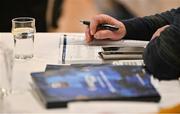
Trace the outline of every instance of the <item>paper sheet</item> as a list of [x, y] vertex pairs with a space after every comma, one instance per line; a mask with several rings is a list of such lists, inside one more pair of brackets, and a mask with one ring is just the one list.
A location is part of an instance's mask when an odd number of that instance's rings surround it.
[[[84, 38], [85, 38], [83, 34], [79, 34], [73, 35], [73, 34], [71, 35], [67, 35], [66, 54], [66, 58], [65, 58], [66, 63], [101, 63], [103, 62], [100, 57], [99, 58], [98, 52], [102, 51], [101, 47], [104, 46], [110, 46], [114, 45], [123, 46], [135, 46], [142, 47], [146, 46], [148, 42], [144, 41], [125, 40], [118, 41], [102, 40], [94, 40], [89, 44], [86, 43]], [[60, 45], [60, 56], [59, 61], [63, 60], [62, 59], [63, 49], [63, 36], [61, 36]]]

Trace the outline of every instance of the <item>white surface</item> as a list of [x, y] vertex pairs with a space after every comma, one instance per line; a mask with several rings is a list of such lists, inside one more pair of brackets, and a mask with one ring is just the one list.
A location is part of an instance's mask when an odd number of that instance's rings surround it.
[[[180, 85], [178, 81], [164, 81], [160, 82], [156, 80], [152, 79], [152, 81], [155, 86], [160, 93], [162, 98], [160, 103], [150, 103], [128, 102], [88, 102], [70, 103], [68, 108], [60, 109], [53, 109], [49, 110], [45, 109], [39, 101], [32, 93], [29, 82], [31, 82], [30, 73], [36, 71], [44, 71], [46, 64], [61, 64], [61, 45], [59, 49], [59, 43], [61, 39], [63, 34], [57, 33], [37, 33], [35, 39], [35, 56], [32, 60], [26, 61], [15, 61], [13, 73], [13, 85], [14, 93], [6, 98], [3, 111], [0, 107], [0, 112], [17, 113], [51, 113], [49, 114], [59, 113], [63, 114], [64, 113], [68, 114], [69, 113], [80, 113], [80, 112], [88, 114], [97, 113], [113, 113], [111, 114], [118, 113], [140, 113], [157, 112], [159, 107], [164, 107], [180, 103]], [[72, 41], [80, 48], [74, 47], [70, 47], [67, 52], [67, 56], [72, 57], [78, 52], [77, 56], [74, 58], [70, 58], [75, 60], [80, 59], [87, 61], [91, 60], [95, 60], [98, 56], [96, 52], [101, 48], [97, 47], [95, 48], [88, 46], [84, 45], [83, 40], [83, 34], [67, 34], [73, 36], [81, 35], [81, 41]], [[0, 38], [3, 42], [7, 43], [11, 49], [13, 46], [13, 41], [12, 37], [10, 33], [1, 33]], [[123, 61], [117, 61], [115, 64], [122, 64]], [[129, 61], [124, 61], [127, 65]], [[102, 62], [99, 58], [97, 61]], [[143, 61], [139, 61], [141, 65]], [[133, 44], [133, 41], [129, 42]], [[84, 55], [85, 51], [87, 53]], [[82, 55], [78, 53], [83, 53]], [[128, 42], [125, 43], [129, 44]]]

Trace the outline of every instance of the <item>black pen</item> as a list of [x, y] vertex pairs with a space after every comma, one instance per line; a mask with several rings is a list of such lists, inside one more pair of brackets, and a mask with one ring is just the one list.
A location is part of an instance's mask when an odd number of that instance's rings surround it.
[[66, 39], [67, 35], [64, 35], [63, 38], [63, 45], [62, 58], [62, 64], [65, 64], [66, 51], [67, 37]]
[[[117, 31], [119, 30], [119, 27], [115, 25], [112, 25], [104, 23], [105, 24], [99, 24], [97, 28], [99, 30], [104, 30]], [[83, 25], [84, 24], [89, 26], [90, 25], [90, 21], [86, 21], [82, 20], [80, 21]]]

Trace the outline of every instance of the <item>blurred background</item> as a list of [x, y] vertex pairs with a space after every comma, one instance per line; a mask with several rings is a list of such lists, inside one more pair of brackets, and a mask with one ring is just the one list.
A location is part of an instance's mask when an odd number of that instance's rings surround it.
[[12, 18], [23, 16], [34, 17], [36, 20], [36, 24], [37, 32], [84, 32], [85, 26], [81, 25], [79, 21], [83, 19], [84, 20], [90, 20], [91, 17], [97, 14], [103, 13], [106, 14], [110, 15], [120, 20], [123, 19], [127, 19], [139, 16], [151, 15], [157, 13], [172, 9], [172, 8], [176, 8], [180, 6], [180, 0], [1, 0], [0, 8], [0, 12], [1, 16], [0, 19], [0, 32], [10, 32], [11, 30], [11, 22]]

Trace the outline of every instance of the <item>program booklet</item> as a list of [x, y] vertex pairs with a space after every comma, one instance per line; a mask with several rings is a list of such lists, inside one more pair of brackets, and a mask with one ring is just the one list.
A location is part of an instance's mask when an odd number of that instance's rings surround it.
[[39, 72], [31, 73], [32, 78], [34, 83], [34, 89], [37, 94], [46, 108], [66, 107], [69, 102], [82, 101], [89, 101], [98, 100], [103, 101], [112, 100], [119, 101], [117, 100], [130, 101], [135, 101], [156, 102], [160, 102], [160, 96], [159, 94], [151, 83], [150, 77], [151, 75], [146, 72], [143, 67], [139, 66], [126, 66], [104, 65], [81, 65], [77, 66], [77, 65], [73, 66], [69, 65], [70, 66], [61, 66], [56, 70], [49, 70], [45, 72]]
[[132, 60], [142, 59], [142, 55], [144, 51], [145, 48], [142, 46], [143, 47], [138, 46], [140, 47], [124, 46], [125, 47], [121, 46], [122, 47], [118, 46], [105, 46], [101, 48], [103, 49], [101, 50], [104, 50], [98, 53], [103, 60], [130, 60], [134, 59]]

